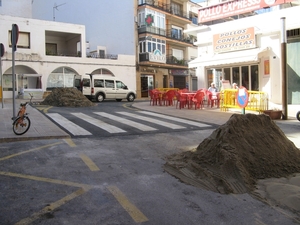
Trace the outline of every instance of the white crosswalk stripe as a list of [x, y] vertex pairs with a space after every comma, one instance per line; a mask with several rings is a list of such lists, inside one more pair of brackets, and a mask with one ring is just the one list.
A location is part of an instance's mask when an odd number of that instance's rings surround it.
[[[199, 122], [174, 117], [157, 113], [145, 111], [138, 111], [133, 113], [122, 111], [110, 113], [100, 112], [92, 112], [97, 115], [93, 117], [82, 113], [69, 113], [79, 119], [80, 125], [84, 121], [110, 133], [124, 133], [132, 131], [131, 127], [132, 127], [141, 131], [155, 131], [160, 129], [157, 125], [164, 127], [168, 129], [184, 129], [188, 128], [177, 124], [180, 123], [185, 124], [191, 126], [203, 128], [211, 127], [211, 125], [206, 124]], [[93, 134], [71, 121], [66, 118], [58, 113], [47, 113], [47, 117], [48, 116], [69, 132], [75, 136], [94, 135]], [[107, 122], [102, 121], [101, 118], [112, 121], [112, 123], [117, 123], [117, 126], [112, 125]], [[142, 122], [147, 121], [147, 125]], [[124, 127], [128, 126], [128, 131]], [[129, 119], [123, 117], [131, 117]], [[166, 122], [167, 119], [171, 122]], [[151, 125], [148, 124], [153, 124], [153, 126]], [[118, 128], [120, 127], [124, 129]]]
[[46, 115], [53, 119], [55, 121], [67, 130], [74, 135], [78, 136], [81, 135], [92, 135], [91, 133], [77, 125], [70, 121], [64, 117], [57, 113], [47, 113]]
[[172, 117], [173, 116], [169, 116], [155, 113], [146, 111], [139, 111], [137, 112], [153, 116], [162, 118], [174, 121], [183, 123], [199, 127], [209, 127], [211, 126], [203, 123], [201, 123], [197, 122], [184, 119]]
[[136, 119], [142, 120], [163, 126], [173, 129], [184, 129], [185, 127], [170, 123], [155, 119], [143, 116], [139, 116], [139, 115], [133, 113], [123, 112], [118, 112], [116, 113], [120, 114], [135, 118]]
[[139, 123], [135, 122], [131, 120], [126, 119], [121, 117], [112, 115], [107, 113], [101, 112], [93, 112], [96, 114], [110, 119], [127, 125], [143, 131], [153, 131], [158, 129]]
[[102, 121], [86, 115], [87, 114], [79, 113], [70, 113], [73, 115], [83, 120], [104, 130], [105, 130], [110, 133], [119, 133], [126, 132], [126, 131], [117, 127], [106, 123]]

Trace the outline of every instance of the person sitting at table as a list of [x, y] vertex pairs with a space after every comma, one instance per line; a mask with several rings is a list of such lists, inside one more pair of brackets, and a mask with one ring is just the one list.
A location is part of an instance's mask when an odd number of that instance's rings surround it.
[[211, 85], [208, 89], [208, 91], [210, 91], [212, 93], [216, 93], [217, 92], [217, 88], [216, 88], [214, 83], [211, 83]]

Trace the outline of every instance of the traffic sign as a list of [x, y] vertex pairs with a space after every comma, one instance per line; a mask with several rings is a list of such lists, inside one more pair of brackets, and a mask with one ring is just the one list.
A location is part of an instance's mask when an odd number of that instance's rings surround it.
[[237, 91], [236, 96], [237, 103], [241, 108], [245, 108], [247, 106], [249, 97], [247, 89], [245, 87], [241, 86]]

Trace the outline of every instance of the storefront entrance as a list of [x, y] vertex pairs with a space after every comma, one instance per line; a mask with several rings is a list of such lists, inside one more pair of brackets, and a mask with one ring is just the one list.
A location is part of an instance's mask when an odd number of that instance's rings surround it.
[[155, 87], [153, 85], [154, 83], [154, 76], [152, 75], [141, 75], [141, 97], [148, 97], [149, 95], [149, 90], [151, 90]]
[[209, 87], [212, 82], [214, 82], [219, 90], [223, 88], [222, 87], [221, 81], [224, 80], [228, 80], [232, 86], [233, 83], [235, 83], [239, 86], [244, 86], [247, 90], [258, 91], [259, 91], [259, 74], [258, 65], [240, 65], [242, 66], [226, 67], [206, 70], [207, 78], [207, 87]]

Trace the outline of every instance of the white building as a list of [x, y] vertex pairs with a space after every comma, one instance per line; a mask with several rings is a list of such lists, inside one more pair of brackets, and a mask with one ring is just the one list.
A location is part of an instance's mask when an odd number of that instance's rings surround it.
[[[208, 7], [206, 12], [202, 14], [202, 19], [199, 11], [199, 23], [203, 22], [206, 16], [214, 19], [218, 19], [218, 13], [225, 14], [219, 10], [226, 9], [228, 14], [225, 22], [219, 23], [212, 25], [204, 25], [191, 29], [185, 31], [185, 33], [197, 35], [198, 58], [189, 63], [189, 68], [196, 68], [196, 72], [198, 79], [198, 87], [207, 88], [213, 81], [219, 86], [221, 80], [229, 80], [231, 84], [235, 82], [240, 86], [244, 86], [249, 90], [263, 91], [268, 93], [270, 104], [282, 105], [282, 65], [283, 25], [285, 25], [287, 40], [286, 48], [287, 70], [287, 98], [289, 107], [299, 107], [300, 103], [300, 25], [299, 15], [300, 9], [299, 4], [289, 4], [291, 7], [266, 13], [234, 20], [230, 20], [229, 8], [227, 3], [221, 3], [218, 5]], [[214, 11], [217, 7], [220, 12]], [[233, 16], [235, 12], [231, 12]]]
[[19, 37], [17, 45], [17, 50], [14, 54], [14, 72], [16, 75], [16, 93], [24, 89], [25, 95], [29, 92], [34, 92], [40, 95], [45, 91], [55, 87], [66, 87], [73, 86], [73, 76], [87, 73], [94, 74], [110, 74], [117, 77], [125, 82], [128, 87], [134, 90], [136, 89], [136, 72], [135, 68], [136, 64], [135, 55], [110, 55], [105, 53], [105, 47], [97, 46], [97, 52], [86, 53], [86, 41], [85, 26], [77, 24], [70, 24], [51, 21], [39, 20], [22, 17], [17, 17], [5, 15], [0, 15], [0, 24], [1, 30], [0, 39], [0, 43], [3, 43], [5, 50], [4, 55], [1, 59], [2, 63], [2, 72], [3, 76], [2, 85], [4, 98], [12, 98], [12, 84], [13, 54], [11, 46], [11, 36], [12, 24], [17, 24], [19, 31]]

